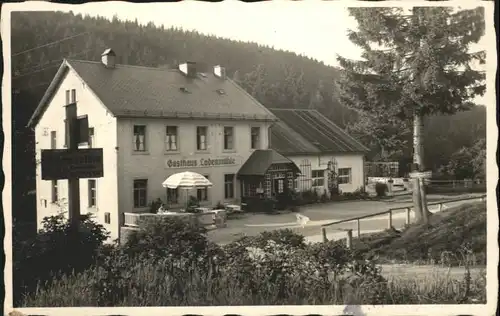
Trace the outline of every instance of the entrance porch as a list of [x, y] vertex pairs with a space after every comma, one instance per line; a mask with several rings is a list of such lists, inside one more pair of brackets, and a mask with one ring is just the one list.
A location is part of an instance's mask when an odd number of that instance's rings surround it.
[[[290, 202], [292, 194], [296, 191], [295, 184], [295, 180], [300, 173], [299, 168], [290, 160], [274, 150], [269, 149], [267, 150], [255, 150], [238, 172], [237, 176], [240, 181], [242, 202], [246, 204], [251, 208], [251, 205], [261, 204], [266, 200], [268, 205], [272, 202], [279, 208], [286, 208]], [[261, 206], [265, 208], [270, 206]]]

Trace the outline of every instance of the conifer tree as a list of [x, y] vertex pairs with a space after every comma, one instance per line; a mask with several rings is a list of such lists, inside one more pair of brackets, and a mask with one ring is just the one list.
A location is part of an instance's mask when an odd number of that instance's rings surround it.
[[[392, 8], [350, 8], [349, 12], [358, 22], [358, 30], [349, 32], [349, 39], [363, 50], [362, 56], [363, 60], [351, 60], [338, 56], [338, 60], [343, 70], [339, 84], [342, 104], [368, 114], [375, 119], [370, 121], [375, 125], [378, 117], [382, 122], [384, 117], [396, 118], [400, 120], [413, 122], [413, 157], [414, 167], [424, 172], [422, 137], [423, 123], [426, 116], [437, 114], [451, 114], [472, 108], [474, 97], [485, 92], [485, 73], [472, 69], [471, 65], [473, 61], [485, 62], [485, 51], [470, 52], [469, 45], [478, 42], [484, 33], [484, 7], [458, 11], [450, 7], [414, 7], [410, 9]], [[414, 208], [418, 222], [427, 222], [430, 214], [427, 208], [423, 179], [413, 179], [413, 194]]]

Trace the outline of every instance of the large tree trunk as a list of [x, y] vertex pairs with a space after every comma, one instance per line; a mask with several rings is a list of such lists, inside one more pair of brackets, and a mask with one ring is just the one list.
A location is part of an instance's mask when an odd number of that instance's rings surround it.
[[[414, 209], [417, 223], [428, 223], [430, 213], [427, 206], [427, 202], [425, 190], [424, 179], [412, 178], [413, 193], [413, 197]], [[424, 167], [423, 158], [423, 141], [422, 137], [423, 123], [423, 117], [418, 114], [414, 114], [414, 131], [413, 144], [414, 148], [413, 161], [417, 168], [418, 169], [413, 171], [425, 171]]]

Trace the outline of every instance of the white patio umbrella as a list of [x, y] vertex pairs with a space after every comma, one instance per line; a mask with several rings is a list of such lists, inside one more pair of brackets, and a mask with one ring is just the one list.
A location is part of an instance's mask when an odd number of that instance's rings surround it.
[[[168, 177], [162, 184], [162, 186], [168, 188], [173, 189], [177, 189], [179, 188], [188, 190], [192, 189], [205, 188], [209, 188], [213, 185], [209, 180], [202, 175], [194, 172], [186, 171], [187, 172], [182, 172], [174, 174]], [[186, 196], [186, 205], [187, 207], [188, 200], [187, 193]]]

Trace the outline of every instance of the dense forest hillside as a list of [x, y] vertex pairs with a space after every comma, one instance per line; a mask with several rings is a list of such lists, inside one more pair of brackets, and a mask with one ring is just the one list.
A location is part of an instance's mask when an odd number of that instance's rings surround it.
[[[175, 29], [166, 29], [149, 24], [144, 26], [132, 21], [122, 22], [116, 18], [111, 21], [101, 18], [93, 18], [58, 12], [37, 12], [35, 13], [14, 13], [12, 20], [12, 42], [14, 83], [16, 87], [29, 87], [38, 98], [55, 73], [62, 58], [98, 60], [105, 48], [110, 47], [116, 52], [118, 63], [147, 66], [174, 67], [178, 64], [187, 60], [197, 62], [203, 70], [218, 64], [225, 66], [228, 74], [268, 107], [316, 107], [344, 127], [353, 117], [352, 112], [341, 107], [334, 96], [334, 81], [337, 71], [332, 67], [327, 67], [323, 63], [287, 52], [279, 51], [252, 43], [238, 42]], [[22, 54], [15, 54], [37, 46], [67, 38], [76, 35], [80, 36]]]
[[[174, 28], [164, 29], [153, 24], [141, 25], [134, 21], [120, 21], [117, 17], [110, 21], [104, 18], [87, 17], [61, 12], [13, 12], [12, 17], [12, 65], [14, 149], [14, 169], [30, 171], [14, 173], [14, 192], [20, 195], [34, 189], [33, 135], [24, 127], [54, 75], [63, 58], [94, 60], [99, 60], [102, 52], [109, 47], [115, 50], [119, 63], [146, 66], [173, 67], [184, 61], [195, 61], [208, 71], [211, 66], [218, 64], [225, 66], [229, 76], [267, 107], [284, 108], [313, 108], [317, 109], [343, 128], [354, 122], [357, 116], [355, 112], [340, 105], [337, 100], [336, 85], [337, 70], [318, 61], [288, 52], [280, 51], [253, 43], [238, 42]], [[442, 162], [452, 152], [466, 143], [472, 143], [480, 135], [485, 136], [485, 110], [478, 110], [472, 116], [465, 112], [453, 117], [432, 118], [427, 131], [430, 149], [426, 151], [428, 160], [437, 156]], [[17, 205], [25, 209], [29, 205]], [[447, 138], [453, 134], [453, 140]]]

